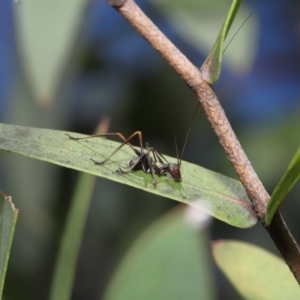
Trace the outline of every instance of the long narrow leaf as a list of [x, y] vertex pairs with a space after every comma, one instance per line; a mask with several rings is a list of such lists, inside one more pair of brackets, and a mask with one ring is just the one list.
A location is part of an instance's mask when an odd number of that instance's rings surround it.
[[[89, 139], [80, 141], [71, 140], [66, 136], [66, 132], [51, 130], [0, 124], [0, 149], [24, 155], [30, 157], [99, 176], [128, 185], [165, 197], [190, 205], [203, 210], [207, 210], [206, 207], [211, 207], [208, 213], [217, 218], [234, 226], [245, 228], [251, 227], [256, 224], [257, 220], [251, 208], [251, 204], [241, 183], [237, 181], [222, 175], [187, 162], [182, 162], [181, 169], [182, 179], [181, 183], [175, 182], [164, 176], [158, 178], [158, 183], [156, 187], [152, 184], [153, 181], [151, 175], [142, 171], [137, 171], [126, 174], [121, 174], [115, 171], [120, 167], [124, 169], [128, 168], [128, 163], [135, 155], [133, 151], [128, 147], [124, 147], [119, 151], [104, 165], [100, 166], [93, 163], [90, 159], [98, 160], [102, 160], [110, 154], [120, 143], [115, 142], [100, 138]], [[175, 162], [177, 159], [166, 157], [171, 162]], [[79, 137], [83, 135], [71, 133], [71, 135]]]
[[16, 223], [18, 215], [18, 211], [15, 207], [12, 201], [11, 197], [4, 195], [0, 190], [0, 299], [2, 299], [2, 296], [5, 279], [10, 252], [13, 237]]
[[204, 63], [201, 68], [201, 71], [205, 79], [208, 83], [212, 83], [218, 80], [221, 72], [222, 62], [223, 48], [226, 37], [234, 19], [239, 7], [241, 3], [241, 0], [233, 0], [230, 8], [221, 30], [215, 43], [209, 55]]
[[[154, 5], [176, 32], [180, 37], [199, 51], [204, 54], [210, 52], [217, 36], [215, 33], [219, 32], [221, 25], [224, 21], [224, 12], [228, 11], [230, 1], [210, 0], [157, 0], [151, 0], [151, 5]], [[227, 66], [231, 71], [238, 72], [245, 72], [252, 64], [255, 57], [255, 51], [257, 34], [257, 22], [254, 17], [243, 29], [243, 33], [239, 35], [237, 40], [235, 39], [234, 43], [238, 43], [238, 47], [230, 46], [226, 51], [226, 58]], [[251, 7], [245, 3], [239, 7], [239, 11], [235, 18], [235, 24], [242, 24], [252, 12]]]
[[81, 246], [81, 242], [87, 215], [95, 181], [95, 176], [82, 173], [78, 181], [66, 222], [65, 228], [61, 238], [61, 241], [55, 268], [49, 299], [52, 300], [66, 300], [71, 299], [71, 296], [79, 251]]
[[275, 188], [271, 196], [271, 198], [268, 204], [266, 216], [266, 225], [270, 225], [271, 222], [274, 215], [284, 200], [289, 191], [290, 191], [299, 178], [300, 176], [300, 148], [299, 148], [288, 167], [287, 171], [286, 171], [278, 184]]

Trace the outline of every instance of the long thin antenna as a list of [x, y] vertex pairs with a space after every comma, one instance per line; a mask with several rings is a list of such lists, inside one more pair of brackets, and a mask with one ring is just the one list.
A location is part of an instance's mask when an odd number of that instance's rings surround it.
[[[192, 126], [194, 120], [200, 103], [198, 101], [196, 108], [192, 117], [190, 125], [184, 142], [183, 147], [180, 158], [179, 160], [178, 156], [179, 158], [178, 147], [177, 142], [173, 127], [172, 126], [172, 131], [175, 143], [176, 152], [177, 156], [177, 165], [180, 166], [182, 160], [183, 154], [185, 150], [187, 142]], [[223, 55], [224, 53], [232, 41], [249, 18], [252, 16], [253, 12], [251, 12], [247, 18], [246, 18], [232, 37], [224, 49], [223, 51]]]
[[249, 15], [239, 27], [238, 29], [229, 41], [225, 48], [224, 48], [223, 53], [224, 55], [224, 53], [232, 41], [235, 37], [246, 22], [252, 15], [253, 13], [252, 11]]
[[175, 145], [176, 152], [177, 162], [178, 167], [180, 163], [179, 158], [179, 154], [177, 141], [173, 126], [172, 127], [172, 132]]
[[[181, 161], [183, 156], [183, 154], [185, 150], [187, 141], [191, 130], [194, 119], [195, 119], [196, 113], [198, 109], [200, 102], [198, 102], [196, 108], [192, 117], [188, 131], [184, 142], [183, 147], [180, 158], [178, 165], [179, 166], [181, 165]], [[178, 153], [178, 148], [177, 151]]]

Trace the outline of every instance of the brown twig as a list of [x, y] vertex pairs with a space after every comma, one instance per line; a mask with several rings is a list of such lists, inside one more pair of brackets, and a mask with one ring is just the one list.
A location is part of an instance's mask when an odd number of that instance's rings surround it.
[[220, 142], [224, 149], [227, 156], [240, 179], [251, 201], [254, 210], [258, 218], [269, 233], [274, 242], [299, 283], [300, 283], [300, 252], [298, 247], [284, 222], [279, 214], [276, 215], [270, 227], [266, 227], [264, 220], [267, 204], [270, 197], [260, 181], [251, 164], [244, 152], [220, 104], [216, 95], [210, 86], [204, 79], [198, 68], [193, 65], [169, 40], [138, 7], [133, 0], [108, 0], [109, 4], [113, 6], [162, 56], [166, 60], [191, 88], [196, 94]]

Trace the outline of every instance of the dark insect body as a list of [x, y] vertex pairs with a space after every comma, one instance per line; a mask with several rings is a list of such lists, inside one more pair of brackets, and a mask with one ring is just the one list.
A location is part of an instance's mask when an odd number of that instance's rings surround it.
[[[75, 140], [79, 140], [97, 137], [103, 137], [116, 136], [120, 138], [123, 142], [106, 158], [102, 161], [96, 161], [91, 159], [95, 164], [100, 165], [104, 164], [115, 154], [124, 146], [127, 145], [132, 149], [137, 156], [129, 161], [129, 168], [126, 170], [119, 168], [118, 171], [123, 174], [127, 174], [132, 171], [142, 170], [146, 173], [151, 173], [153, 180], [153, 185], [156, 186], [157, 184], [156, 175], [161, 176], [165, 175], [177, 182], [181, 182], [182, 180], [180, 169], [182, 156], [184, 152], [187, 141], [192, 125], [194, 119], [199, 106], [199, 102], [198, 102], [191, 121], [186, 138], [185, 139], [180, 159], [179, 158], [177, 143], [174, 134], [174, 138], [177, 156], [177, 163], [172, 163], [168, 162], [166, 158], [157, 150], [152, 147], [149, 147], [147, 143], [144, 148], [142, 137], [142, 132], [137, 131], [130, 135], [127, 139], [120, 133], [116, 133], [98, 134], [80, 138], [73, 137], [68, 134], [67, 135], [70, 139]], [[138, 137], [140, 149], [135, 148], [130, 141], [136, 136]]]
[[[142, 138], [142, 132], [136, 130], [130, 137], [126, 139], [121, 133], [112, 133], [92, 135], [87, 137], [80, 138], [76, 138], [67, 134], [70, 139], [77, 140], [99, 137], [117, 136], [123, 141], [107, 158], [102, 161], [96, 161], [91, 159], [95, 164], [100, 165], [104, 164], [115, 154], [124, 146], [128, 145], [133, 151], [138, 156], [129, 161], [129, 169], [125, 170], [119, 168], [118, 171], [124, 174], [137, 170], [142, 170], [146, 173], [151, 173], [153, 180], [153, 185], [156, 186], [157, 184], [156, 175], [161, 176], [166, 175], [178, 183], [182, 181], [180, 169], [181, 161], [177, 157], [177, 163], [172, 163], [168, 162], [166, 158], [157, 150], [147, 145], [144, 148]], [[139, 140], [140, 149], [136, 149], [130, 142], [136, 135]]]
[[[146, 173], [151, 173], [153, 180], [153, 185], [156, 186], [157, 184], [156, 175], [161, 176], [165, 175], [177, 182], [181, 182], [182, 180], [180, 169], [182, 156], [184, 152], [186, 144], [191, 128], [194, 119], [199, 105], [199, 101], [194, 112], [191, 122], [183, 147], [180, 160], [178, 154], [178, 149], [175, 138], [175, 143], [177, 155], [177, 163], [172, 163], [168, 162], [166, 158], [157, 150], [152, 147], [149, 147], [147, 143], [144, 148], [142, 138], [142, 132], [137, 131], [130, 135], [127, 139], [120, 133], [116, 133], [98, 134], [85, 137], [79, 138], [74, 137], [67, 134], [70, 139], [75, 140], [79, 140], [97, 137], [117, 136], [123, 141], [107, 158], [102, 161], [96, 161], [91, 159], [95, 164], [100, 165], [104, 164], [115, 154], [124, 146], [127, 145], [132, 149], [137, 156], [129, 161], [129, 169], [125, 170], [119, 168], [117, 171], [123, 174], [127, 174], [131, 172], [131, 171], [142, 170]], [[251, 17], [252, 13], [251, 13], [242, 24], [224, 49], [223, 54], [231, 42], [247, 20]], [[140, 149], [136, 149], [130, 142], [136, 136], [138, 137]]]

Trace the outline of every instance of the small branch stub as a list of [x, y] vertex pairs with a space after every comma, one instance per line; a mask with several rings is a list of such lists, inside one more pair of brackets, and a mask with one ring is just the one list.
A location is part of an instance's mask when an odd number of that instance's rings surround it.
[[120, 7], [127, 1], [125, 0], [108, 0], [108, 3], [112, 6], [116, 8]]

